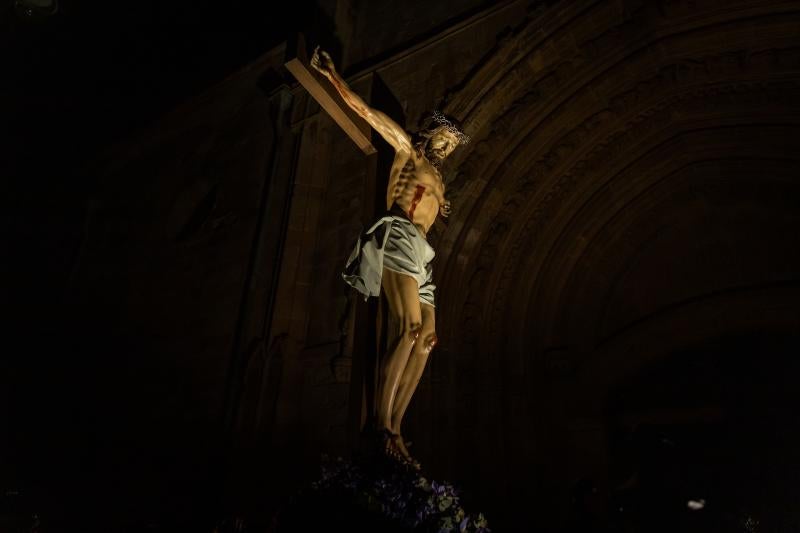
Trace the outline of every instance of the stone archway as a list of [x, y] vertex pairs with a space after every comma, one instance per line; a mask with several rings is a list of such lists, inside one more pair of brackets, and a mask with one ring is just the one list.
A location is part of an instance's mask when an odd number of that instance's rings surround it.
[[[447, 420], [447, 424], [431, 424], [432, 440], [447, 452], [442, 464], [451, 472], [474, 456], [491, 457], [492, 465], [478, 465], [476, 476], [518, 504], [534, 497], [554, 515], [567, 512], [566, 496], [571, 478], [583, 464], [572, 463], [576, 440], [598, 446], [584, 461], [587, 467], [605, 468], [605, 428], [584, 422], [603, 410], [610, 387], [648, 357], [624, 349], [629, 334], [650, 346], [675, 337], [670, 328], [682, 327], [699, 339], [738, 327], [768, 328], [796, 324], [795, 284], [800, 278], [800, 259], [790, 243], [799, 213], [788, 199], [797, 195], [800, 145], [800, 47], [795, 36], [800, 30], [800, 11], [781, 4], [700, 2], [649, 3], [567, 2], [554, 9], [541, 8], [509, 35], [447, 102], [446, 111], [462, 118], [476, 142], [456, 158], [457, 174], [450, 187], [458, 213], [441, 233], [437, 244], [442, 345], [448, 350], [433, 358], [432, 420]], [[679, 250], [680, 239], [690, 237], [694, 251], [705, 248], [709, 264], [674, 260], [671, 280], [659, 284], [659, 259]], [[738, 242], [761, 254], [761, 262], [736, 255]], [[715, 313], [717, 328], [704, 329], [697, 317]], [[460, 434], [471, 434], [472, 449], [459, 450]], [[569, 425], [597, 435], [578, 439]], [[755, 207], [737, 216], [735, 205]]]

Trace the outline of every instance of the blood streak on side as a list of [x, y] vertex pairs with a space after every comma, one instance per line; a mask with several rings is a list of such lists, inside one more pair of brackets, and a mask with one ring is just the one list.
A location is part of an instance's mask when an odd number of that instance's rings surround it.
[[421, 185], [416, 186], [415, 194], [413, 199], [412, 204], [408, 212], [409, 218], [413, 223], [414, 212], [419, 202], [420, 202], [425, 191], [425, 187]]

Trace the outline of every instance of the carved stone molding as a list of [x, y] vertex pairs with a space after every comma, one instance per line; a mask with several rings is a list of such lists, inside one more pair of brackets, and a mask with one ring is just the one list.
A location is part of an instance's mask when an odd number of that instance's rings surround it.
[[[632, 139], [639, 139], [685, 112], [700, 106], [711, 112], [715, 104], [739, 98], [739, 104], [750, 105], [757, 100], [784, 98], [787, 104], [791, 103], [797, 83], [792, 81], [800, 55], [799, 48], [748, 53], [740, 51], [728, 52], [701, 59], [667, 65], [655, 75], [610, 99], [608, 107], [592, 114], [585, 121], [562, 137], [551, 150], [533, 164], [533, 171], [527, 176], [517, 180], [517, 189], [507, 195], [508, 199], [496, 213], [487, 233], [492, 237], [482, 241], [475, 249], [481, 249], [469, 280], [470, 294], [475, 296], [459, 306], [466, 313], [463, 323], [480, 322], [480, 318], [470, 320], [470, 311], [485, 309], [487, 293], [500, 306], [504, 305], [510, 280], [518, 274], [513, 267], [519, 263], [520, 252], [535, 238], [553, 206], [574, 188], [578, 178], [609, 159], [622, 155], [628, 148]], [[552, 171], [575, 156], [575, 152], [588, 147], [592, 148], [555, 180], [547, 191], [536, 196], [536, 202], [528, 202], [527, 209], [520, 215], [521, 199], [531, 197], [537, 185]], [[773, 81], [740, 82], [735, 80], [708, 85], [702, 82], [714, 74], [734, 71], [739, 79], [748, 80], [747, 74], [759, 74], [769, 65]], [[507, 267], [493, 290], [489, 291], [488, 273], [495, 271], [501, 255]], [[507, 236], [511, 227], [519, 227], [519, 216], [525, 216], [527, 221], [510, 246]], [[598, 129], [606, 133], [605, 138], [591, 142]], [[501, 309], [492, 309], [487, 316], [502, 317]], [[774, 65], [789, 67], [782, 74]], [[471, 345], [478, 339], [466, 339]], [[507, 251], [499, 253], [505, 245]], [[662, 100], [653, 102], [660, 95]]]
[[[592, 152], [591, 156], [578, 162], [569, 173], [564, 174], [536, 208], [531, 211], [525, 223], [505, 252], [504, 269], [499, 275], [491, 297], [495, 303], [489, 316], [494, 318], [490, 325], [490, 335], [499, 335], [503, 327], [503, 306], [499, 302], [510, 302], [512, 288], [516, 299], [522, 295], [529, 300], [541, 290], [553, 290], [552, 280], [538, 279], [538, 274], [555, 244], [555, 240], [568, 219], [574, 215], [575, 211], [563, 212], [557, 222], [557, 213], [564, 210], [565, 198], [569, 195], [585, 198], [590, 198], [593, 183], [595, 189], [605, 186], [609, 178], [602, 177], [606, 168], [602, 162], [610, 160], [618, 161], [618, 167], [624, 166], [629, 155], [626, 151], [639, 139], [653, 136], [658, 130], [667, 131], [676, 121], [676, 117], [692, 108], [702, 108], [708, 112], [720, 109], [721, 95], [727, 96], [723, 103], [731, 109], [739, 108], [756, 94], [763, 98], [768, 94], [777, 95], [777, 91], [767, 92], [761, 84], [754, 84], [748, 87], [742, 85], [718, 87], [716, 91], [707, 88], [693, 94], [685, 95], [671, 105], [647, 111], [648, 120], [642, 122], [622, 135], [615, 135], [613, 143], [608, 145], [608, 151], [598, 150]], [[800, 83], [790, 88], [785, 88], [784, 97], [798, 99], [800, 95]], [[523, 290], [515, 280], [528, 278]], [[565, 280], [568, 273], [561, 272], [558, 279]]]
[[[524, 166], [529, 174], [522, 180], [521, 194], [528, 195], [556, 169], [557, 162], [576, 157], [574, 152], [592, 142], [592, 133], [601, 132], [623, 112], [643, 107], [642, 98], [659, 99], [661, 86], [690, 85], [728, 77], [744, 63], [754, 67], [763, 53], [758, 47], [696, 58], [686, 55], [693, 49], [691, 42], [712, 34], [715, 47], [724, 48], [752, 29], [742, 28], [737, 18], [762, 16], [764, 45], [792, 41], [790, 28], [798, 28], [796, 7], [777, 2], [769, 5], [741, 2], [733, 10], [718, 2], [642, 3], [621, 12], [610, 2], [559, 4], [559, 11], [537, 7], [530, 18], [503, 39], [496, 51], [476, 72], [463, 89], [449, 98], [447, 108], [457, 115], [469, 112], [465, 122], [477, 140], [458, 163], [457, 175], [448, 188], [462, 216], [451, 221], [438, 249], [442, 263], [452, 256], [471, 257], [472, 251], [463, 249], [464, 241], [490, 233], [498, 240], [510, 224], [506, 221], [488, 225], [498, 211], [518, 208], [519, 199], [503, 185], [520, 179], [515, 167]], [[565, 108], [567, 102], [579, 110], [606, 104], [613, 97], [611, 108], [598, 110], [566, 136], [562, 129], [574, 121], [575, 112]], [[604, 96], [598, 88], [610, 80], [635, 80], [648, 69], [655, 74], [620, 94], [618, 88], [606, 87], [617, 92]], [[543, 149], [553, 136], [561, 141], [533, 164], [517, 161]], [[522, 147], [534, 133], [543, 140], [527, 149]], [[762, 62], [760, 72], [768, 73], [775, 63]], [[494, 121], [477, 118], [481, 113], [497, 117]], [[595, 101], [594, 105], [577, 102], [580, 97]], [[462, 275], [456, 275], [458, 285], [466, 282]], [[506, 204], [498, 203], [497, 196], [506, 197]], [[448, 266], [449, 278], [457, 272]], [[492, 206], [480, 203], [488, 197]], [[481, 107], [470, 107], [470, 102], [478, 102]], [[705, 42], [699, 49], [709, 49]]]

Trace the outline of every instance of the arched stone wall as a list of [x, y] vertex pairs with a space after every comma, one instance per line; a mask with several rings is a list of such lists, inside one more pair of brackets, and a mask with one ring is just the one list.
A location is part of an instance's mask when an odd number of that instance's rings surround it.
[[[445, 469], [453, 473], [472, 456], [491, 457], [492, 465], [478, 466], [485, 484], [520, 503], [548, 487], [567, 487], [582, 465], [566, 465], [574, 450], [568, 421], [601, 414], [607, 391], [641, 364], [686, 342], [730, 331], [798, 327], [795, 292], [800, 275], [797, 198], [800, 170], [800, 8], [784, 2], [601, 2], [564, 2], [532, 10], [530, 18], [507, 36], [447, 101], [446, 110], [464, 121], [475, 142], [454, 155], [455, 177], [448, 186], [457, 211], [438, 237], [439, 330], [447, 356], [433, 357], [434, 374], [453, 377], [435, 386], [433, 412], [452, 421], [447, 428], [431, 426], [441, 449], [450, 450]], [[603, 428], [595, 430], [596, 455], [584, 462], [602, 466]], [[537, 494], [561, 509], [566, 496]], [[463, 435], [469, 435], [474, 448], [458, 450]]]

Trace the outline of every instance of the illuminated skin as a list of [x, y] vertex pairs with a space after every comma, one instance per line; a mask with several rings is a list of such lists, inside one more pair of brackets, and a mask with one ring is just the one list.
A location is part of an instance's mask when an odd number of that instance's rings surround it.
[[[360, 97], [351, 90], [337, 72], [329, 54], [316, 48], [310, 64], [330, 81], [347, 104], [370, 124], [396, 151], [390, 174], [386, 198], [387, 210], [396, 204], [425, 236], [439, 214], [446, 218], [450, 213], [450, 204], [444, 197], [445, 186], [437, 166], [458, 146], [458, 138], [443, 126], [431, 130], [423, 143], [414, 146], [408, 133], [385, 114], [368, 106]], [[386, 440], [386, 452], [391, 455], [402, 457], [414, 466], [419, 466], [411, 457], [401, 436], [402, 419], [420, 380], [428, 358], [436, 343], [434, 307], [419, 301], [418, 283], [413, 277], [384, 269], [382, 276], [382, 287], [387, 299], [392, 320], [398, 326], [390, 335], [389, 351], [381, 360], [376, 398], [376, 420], [378, 427], [395, 436]]]

